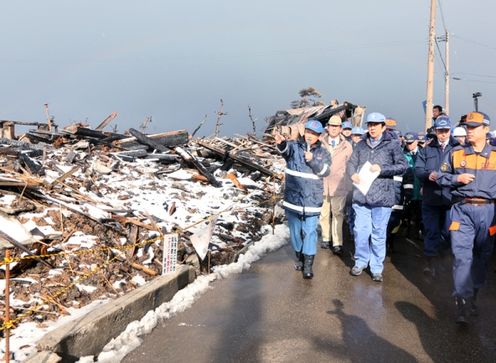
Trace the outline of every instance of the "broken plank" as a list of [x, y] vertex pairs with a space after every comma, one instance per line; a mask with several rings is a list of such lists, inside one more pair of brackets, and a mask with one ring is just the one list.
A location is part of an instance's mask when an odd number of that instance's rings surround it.
[[131, 266], [136, 269], [142, 271], [151, 276], [156, 276], [158, 273], [155, 271], [143, 265], [133, 262], [131, 262]]
[[207, 178], [210, 184], [211, 184], [215, 187], [220, 187], [222, 184], [218, 181], [217, 180], [214, 175], [209, 172], [201, 163], [201, 162], [188, 152], [180, 147], [176, 147], [175, 150], [185, 161], [189, 162], [195, 166], [201, 174]]
[[80, 169], [80, 166], [75, 166], [70, 170], [50, 183], [48, 187], [50, 189], [52, 189], [55, 184], [62, 182], [67, 178], [71, 176], [77, 171]]
[[117, 117], [118, 113], [116, 112], [112, 112], [109, 116], [102, 121], [95, 129], [96, 131], [100, 131], [104, 129], [110, 122]]

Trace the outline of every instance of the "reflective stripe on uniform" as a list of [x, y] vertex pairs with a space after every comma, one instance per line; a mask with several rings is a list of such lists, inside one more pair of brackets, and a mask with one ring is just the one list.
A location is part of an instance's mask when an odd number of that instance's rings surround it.
[[392, 210], [402, 210], [405, 208], [401, 205], [394, 205], [393, 207], [392, 205]]
[[282, 154], [284, 153], [288, 150], [289, 146], [287, 142], [286, 143], [285, 148], [282, 150], [280, 150], [277, 146], [277, 150], [280, 151], [278, 152]]
[[404, 184], [404, 189], [413, 189], [414, 187], [414, 185], [412, 184]]
[[319, 176], [318, 176], [313, 173], [307, 173], [296, 171], [290, 169], [286, 169], [285, 172], [286, 173], [290, 175], [300, 177], [309, 179], [313, 179], [320, 180]]
[[395, 181], [401, 182], [403, 181], [403, 177], [401, 176], [394, 176], [393, 179]]
[[325, 164], [322, 170], [316, 175], [322, 176], [327, 170], [329, 166], [326, 164]]
[[286, 201], [283, 201], [283, 206], [296, 211], [301, 212], [320, 213], [322, 208], [320, 207], [304, 207], [295, 205], [290, 203]]

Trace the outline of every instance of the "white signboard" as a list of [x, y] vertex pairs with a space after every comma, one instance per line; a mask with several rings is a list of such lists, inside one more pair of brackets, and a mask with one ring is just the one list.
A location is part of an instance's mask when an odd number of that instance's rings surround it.
[[165, 234], [163, 242], [163, 252], [162, 267], [163, 265], [162, 275], [172, 272], [176, 272], [177, 256], [178, 234]]

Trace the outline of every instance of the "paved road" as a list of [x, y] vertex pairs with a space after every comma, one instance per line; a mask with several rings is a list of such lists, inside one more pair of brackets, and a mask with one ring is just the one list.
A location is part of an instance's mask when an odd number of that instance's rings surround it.
[[423, 275], [419, 247], [406, 241], [397, 244], [397, 252], [387, 259], [384, 283], [376, 283], [365, 273], [358, 277], [350, 277], [351, 253], [342, 258], [331, 255], [327, 250], [320, 250], [316, 259], [314, 280], [303, 280], [300, 273], [293, 270], [291, 248], [287, 246], [265, 257], [245, 273], [219, 281], [188, 310], [158, 327], [144, 339], [144, 343], [125, 358], [124, 362], [362, 362], [496, 362], [496, 274], [491, 266], [489, 285], [479, 294], [481, 315], [466, 328], [461, 328], [453, 322], [454, 307], [451, 296], [450, 257], [445, 257], [440, 263], [437, 278]]

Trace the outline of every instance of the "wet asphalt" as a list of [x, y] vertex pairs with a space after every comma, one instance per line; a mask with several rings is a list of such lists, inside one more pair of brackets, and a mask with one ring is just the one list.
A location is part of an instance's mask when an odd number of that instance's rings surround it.
[[289, 244], [265, 257], [244, 273], [214, 282], [211, 289], [198, 299], [191, 308], [155, 328], [153, 332], [145, 337], [142, 345], [125, 357], [124, 362], [389, 362], [496, 362], [496, 287], [495, 258], [491, 262], [487, 286], [481, 290], [478, 302], [481, 316], [472, 318], [468, 326], [460, 327], [454, 323], [455, 308], [451, 292], [451, 257], [448, 253], [437, 261], [436, 275], [424, 274], [419, 241], [405, 239], [395, 243], [395, 252], [386, 258], [383, 283], [373, 282], [367, 272], [355, 278], [349, 274], [352, 261], [351, 247], [345, 245], [346, 251], [342, 257], [335, 256], [328, 250], [318, 250], [314, 267], [315, 277], [311, 280], [303, 280], [301, 273], [293, 269], [293, 253]]

